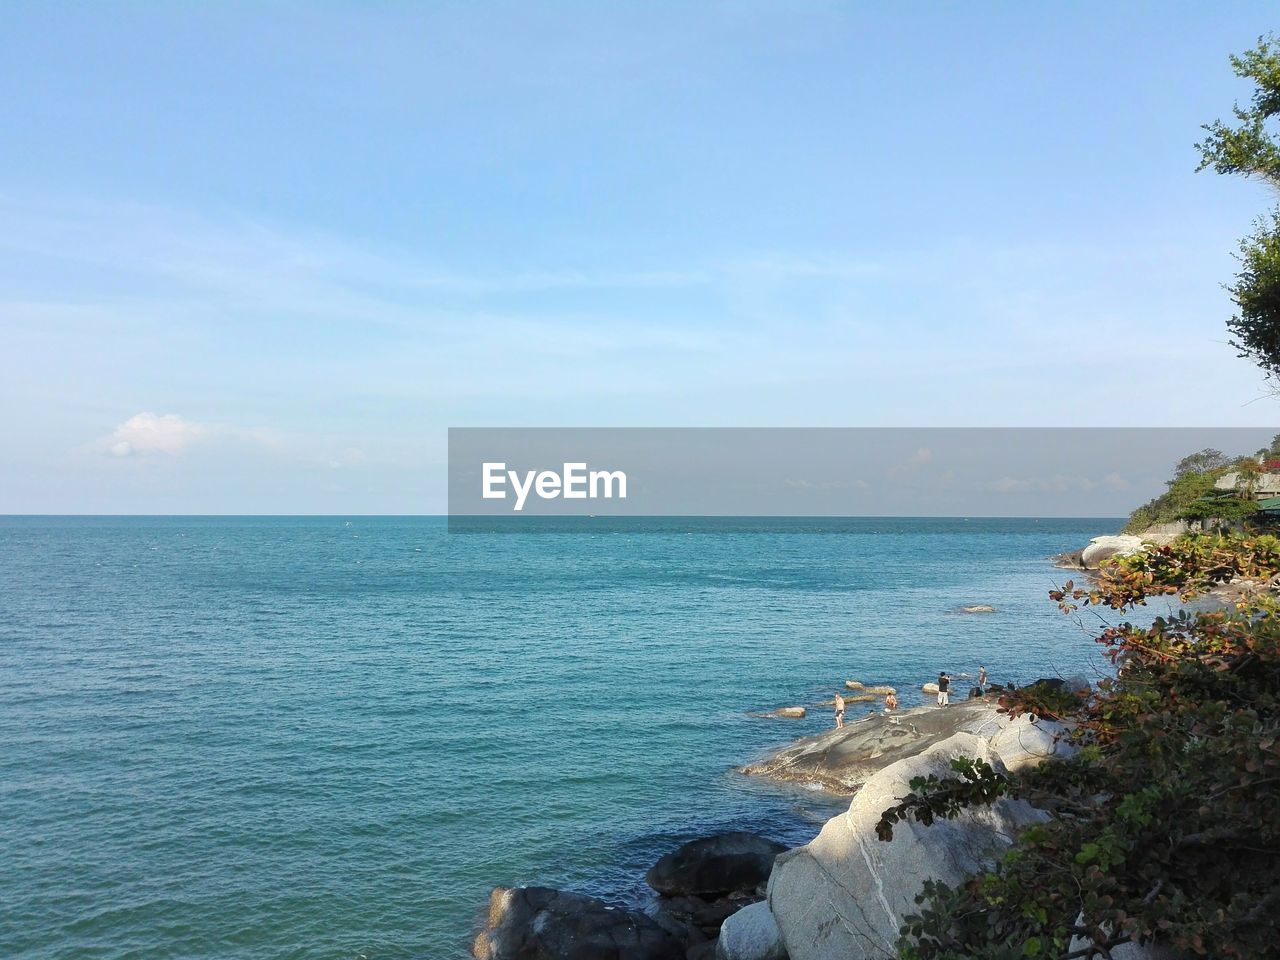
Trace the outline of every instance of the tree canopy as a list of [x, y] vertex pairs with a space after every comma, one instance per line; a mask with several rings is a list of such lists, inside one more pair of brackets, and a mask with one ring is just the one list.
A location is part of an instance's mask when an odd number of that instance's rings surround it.
[[[1221, 174], [1236, 174], [1258, 179], [1274, 187], [1280, 187], [1280, 131], [1275, 120], [1280, 114], [1280, 44], [1273, 35], [1260, 38], [1255, 48], [1230, 58], [1235, 74], [1254, 83], [1254, 92], [1247, 106], [1234, 105], [1235, 124], [1216, 121], [1203, 127], [1208, 135], [1196, 145], [1201, 154], [1200, 170], [1210, 168]], [[1240, 356], [1253, 360], [1271, 377], [1280, 377], [1280, 208], [1257, 220], [1254, 232], [1241, 240], [1239, 254], [1241, 268], [1228, 288], [1238, 311], [1227, 323], [1232, 343]]]

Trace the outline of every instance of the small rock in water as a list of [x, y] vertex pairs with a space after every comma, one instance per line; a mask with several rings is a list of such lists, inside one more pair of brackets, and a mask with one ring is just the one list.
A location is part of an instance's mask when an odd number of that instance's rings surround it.
[[867, 693], [875, 695], [886, 696], [890, 694], [896, 694], [896, 688], [886, 685], [878, 685], [864, 688]]
[[789, 707], [781, 707], [772, 712], [775, 716], [787, 718], [804, 718], [807, 712], [805, 707], [800, 706], [793, 706]]
[[646, 875], [645, 882], [656, 891], [668, 897], [681, 896], [716, 897], [740, 891], [749, 891], [768, 881], [776, 856], [788, 848], [784, 845], [752, 833], [735, 832], [691, 841], [659, 859]]
[[562, 960], [593, 960], [605, 956], [626, 960], [667, 960], [684, 955], [687, 945], [646, 915], [609, 906], [594, 898], [542, 887], [497, 888], [492, 892], [486, 925], [473, 942], [472, 953], [479, 960], [539, 960], [553, 956]]
[[922, 685], [921, 690], [926, 694], [931, 694], [935, 695], [940, 691], [936, 682], [927, 682]]
[[865, 687], [862, 682], [854, 680], [846, 680], [845, 683], [846, 688], [850, 690], [861, 690]]
[[976, 604], [961, 607], [962, 611], [966, 613], [993, 613], [997, 612], [994, 606], [986, 604]]

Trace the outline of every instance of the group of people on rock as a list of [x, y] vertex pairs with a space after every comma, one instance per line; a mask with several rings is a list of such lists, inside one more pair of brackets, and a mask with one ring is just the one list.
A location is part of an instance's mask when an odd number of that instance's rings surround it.
[[[937, 681], [937, 704], [941, 707], [949, 706], [951, 678], [945, 671], [941, 671]], [[844, 725], [846, 710], [846, 702], [842, 693], [837, 690], [834, 699], [835, 727], [841, 729]], [[977, 693], [970, 695], [983, 696], [988, 682], [988, 675], [985, 665], [980, 665], [977, 681], [974, 687]], [[886, 696], [884, 703], [884, 713], [889, 714], [898, 709], [898, 700], [895, 692], [890, 691]]]

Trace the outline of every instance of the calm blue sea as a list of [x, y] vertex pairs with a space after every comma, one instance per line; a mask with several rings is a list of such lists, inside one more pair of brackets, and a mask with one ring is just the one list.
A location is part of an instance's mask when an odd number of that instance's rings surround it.
[[[1044, 559], [1118, 527], [1118, 520], [912, 520], [788, 521], [745, 530], [730, 521], [703, 521], [705, 533], [449, 534], [440, 518], [0, 518], [0, 956], [52, 958], [443, 958], [464, 956], [475, 917], [493, 884], [556, 884], [631, 903], [643, 899], [639, 874], [678, 839], [741, 826], [802, 843], [834, 809], [821, 795], [770, 787], [739, 777], [732, 768], [831, 721], [825, 709], [800, 722], [750, 717], [751, 712], [827, 698], [847, 678], [898, 685], [908, 706], [939, 669], [973, 673], [983, 661], [996, 681], [1097, 669], [1097, 653], [1082, 630], [1044, 597], [1065, 576]], [[957, 613], [967, 603], [994, 603], [997, 615]]]

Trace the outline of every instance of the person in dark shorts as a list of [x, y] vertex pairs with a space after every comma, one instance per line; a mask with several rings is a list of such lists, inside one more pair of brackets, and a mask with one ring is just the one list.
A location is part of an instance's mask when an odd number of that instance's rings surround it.
[[834, 698], [835, 722], [836, 729], [844, 727], [844, 721], [846, 706], [845, 701], [841, 693], [837, 692]]

